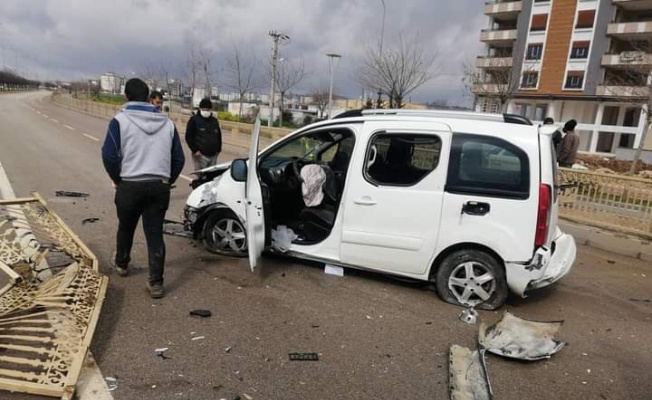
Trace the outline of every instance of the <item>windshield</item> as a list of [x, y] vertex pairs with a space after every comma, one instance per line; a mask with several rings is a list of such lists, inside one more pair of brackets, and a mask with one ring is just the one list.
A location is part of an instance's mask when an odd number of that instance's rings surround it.
[[302, 135], [280, 144], [277, 148], [273, 149], [262, 158], [260, 164], [263, 167], [271, 167], [279, 165], [289, 160], [320, 161], [329, 161], [336, 149], [336, 144], [342, 139], [343, 134], [336, 131], [325, 130], [323, 131], [311, 132], [305, 135]]

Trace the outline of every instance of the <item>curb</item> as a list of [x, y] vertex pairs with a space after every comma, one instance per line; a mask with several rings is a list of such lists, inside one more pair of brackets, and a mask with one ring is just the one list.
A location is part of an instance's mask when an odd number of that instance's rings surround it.
[[598, 228], [569, 221], [560, 219], [559, 222], [560, 229], [564, 232], [572, 235], [575, 239], [577, 244], [583, 245], [606, 251], [624, 256], [630, 257], [652, 263], [652, 241], [648, 239]]

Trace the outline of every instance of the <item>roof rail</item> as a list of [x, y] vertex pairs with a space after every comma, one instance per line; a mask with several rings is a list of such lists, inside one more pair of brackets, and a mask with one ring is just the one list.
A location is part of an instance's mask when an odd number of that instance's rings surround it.
[[433, 117], [454, 118], [480, 120], [488, 121], [509, 123], [527, 125], [533, 125], [531, 121], [525, 117], [513, 114], [495, 114], [466, 111], [434, 110], [417, 110], [395, 109], [370, 109], [366, 110], [362, 110], [361, 114], [365, 116], [378, 115], [395, 115], [414, 116]]
[[332, 117], [331, 119], [337, 119], [351, 117], [361, 117], [362, 115], [362, 109], [354, 109], [352, 110], [348, 110], [341, 113], [337, 115]]

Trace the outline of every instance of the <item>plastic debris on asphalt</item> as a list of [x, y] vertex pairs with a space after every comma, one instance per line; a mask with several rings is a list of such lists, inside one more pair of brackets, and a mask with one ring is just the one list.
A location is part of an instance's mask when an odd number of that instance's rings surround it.
[[289, 353], [289, 359], [292, 361], [319, 361], [319, 354], [315, 353], [293, 352], [295, 353]]
[[325, 264], [324, 272], [329, 275], [342, 276], [344, 275], [344, 269], [341, 267], [328, 264]]
[[117, 380], [116, 378], [110, 377], [106, 377], [105, 380], [106, 383], [109, 391], [113, 391], [118, 388]]
[[452, 345], [449, 354], [449, 392], [451, 400], [490, 400], [492, 396], [491, 386], [488, 378], [483, 351], [472, 351], [468, 348], [457, 345]]
[[477, 324], [478, 312], [472, 307], [469, 308], [462, 311], [458, 318], [463, 322], [467, 323], [468, 324], [473, 325]]
[[210, 317], [212, 314], [210, 310], [198, 309], [190, 311], [190, 315], [204, 318]]
[[566, 344], [556, 339], [556, 335], [564, 321], [544, 322], [531, 321], [519, 318], [506, 311], [501, 319], [495, 324], [487, 327], [482, 321], [480, 324], [478, 341], [481, 349], [506, 357], [524, 360], [536, 360], [547, 358], [561, 349]]

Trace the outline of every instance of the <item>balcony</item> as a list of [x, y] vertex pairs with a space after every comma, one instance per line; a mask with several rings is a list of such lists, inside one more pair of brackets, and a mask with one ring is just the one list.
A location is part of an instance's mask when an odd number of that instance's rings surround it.
[[508, 68], [512, 67], [513, 63], [513, 57], [500, 57], [482, 56], [478, 56], [476, 60], [476, 68], [494, 69], [503, 68]]
[[489, 83], [478, 83], [473, 85], [471, 89], [472, 93], [476, 94], [489, 95], [494, 94], [498, 95], [500, 93], [505, 91], [505, 86], [507, 86], [503, 84]]
[[613, 0], [613, 4], [627, 10], [631, 11], [652, 10], [652, 0]]
[[484, 10], [484, 14], [490, 17], [503, 20], [516, 20], [518, 16], [522, 9], [522, 1], [511, 1], [490, 1], [485, 3]]
[[601, 64], [603, 67], [607, 67], [625, 69], [640, 69], [643, 67], [652, 67], [652, 54], [647, 53], [640, 51], [627, 51], [616, 54], [606, 54], [602, 56]]
[[596, 90], [596, 95], [599, 96], [613, 97], [630, 98], [645, 98], [649, 96], [650, 92], [649, 87], [639, 86], [613, 86], [599, 85]]
[[482, 29], [480, 37], [480, 41], [489, 44], [496, 46], [509, 46], [516, 40], [517, 36], [517, 29]]
[[642, 22], [609, 23], [607, 31], [607, 35], [610, 35], [622, 40], [641, 40], [652, 39], [652, 21], [644, 21]]

